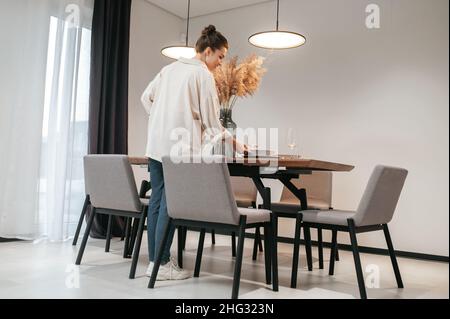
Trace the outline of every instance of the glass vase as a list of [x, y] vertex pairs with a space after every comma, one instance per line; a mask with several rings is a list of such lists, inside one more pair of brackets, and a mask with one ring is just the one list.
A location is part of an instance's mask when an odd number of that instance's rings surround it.
[[[236, 136], [236, 130], [237, 126], [235, 122], [233, 121], [232, 116], [232, 110], [228, 108], [221, 108], [220, 113], [220, 120], [223, 127], [234, 137]], [[221, 154], [228, 158], [233, 158], [235, 154], [233, 148], [233, 146], [228, 142], [222, 141], [221, 144], [220, 150], [220, 154]]]

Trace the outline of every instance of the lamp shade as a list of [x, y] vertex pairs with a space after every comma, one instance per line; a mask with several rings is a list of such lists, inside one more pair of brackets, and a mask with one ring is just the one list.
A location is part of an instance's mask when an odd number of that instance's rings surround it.
[[298, 33], [286, 31], [264, 31], [266, 32], [261, 32], [251, 35], [248, 40], [252, 45], [262, 48], [269, 49], [286, 49], [295, 48], [300, 46], [304, 44], [306, 40], [304, 36]]
[[289, 31], [283, 31], [279, 30], [279, 12], [280, 2], [281, 1], [277, 0], [277, 12], [276, 29], [271, 31], [267, 31], [256, 33], [250, 36], [248, 40], [254, 46], [266, 49], [289, 49], [298, 47], [302, 45], [306, 42], [306, 37], [298, 33]]
[[178, 59], [181, 57], [190, 59], [196, 56], [196, 52], [195, 48], [187, 46], [170, 46], [162, 49], [161, 52], [164, 56], [174, 59]]

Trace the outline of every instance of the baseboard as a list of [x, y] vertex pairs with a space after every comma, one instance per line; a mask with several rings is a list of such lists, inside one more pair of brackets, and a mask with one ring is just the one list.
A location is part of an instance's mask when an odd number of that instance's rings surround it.
[[[404, 251], [394, 250], [397, 257], [409, 258], [413, 259], [433, 261], [444, 262], [449, 262], [449, 257], [447, 256], [436, 255], [420, 253]], [[358, 246], [360, 252], [379, 255], [384, 255], [389, 256], [389, 253], [387, 249], [378, 248], [363, 246]], [[338, 244], [338, 250], [350, 251], [352, 250], [350, 245], [344, 244]], [[278, 241], [280, 242], [293, 244], [293, 239], [285, 237], [278, 237]], [[323, 242], [323, 246], [328, 248], [332, 247], [330, 242]], [[317, 241], [312, 241], [313, 247], [318, 245]], [[304, 240], [301, 240], [301, 244], [305, 244]], [[254, 234], [253, 233], [251, 237], [254, 238]]]
[[1, 238], [0, 236], [0, 243], [7, 242], [9, 242], [20, 241], [20, 239], [12, 238]]

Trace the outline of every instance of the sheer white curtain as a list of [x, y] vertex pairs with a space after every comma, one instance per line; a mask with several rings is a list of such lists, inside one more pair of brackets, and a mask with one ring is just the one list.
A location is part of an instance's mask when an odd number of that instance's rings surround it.
[[0, 0], [0, 34], [1, 38], [0, 63], [2, 71], [0, 75], [0, 149], [2, 153], [0, 157], [0, 237], [30, 239], [47, 238], [51, 240], [65, 240], [73, 234], [84, 198], [82, 159], [87, 150], [90, 44], [90, 25], [92, 20], [93, 0]]

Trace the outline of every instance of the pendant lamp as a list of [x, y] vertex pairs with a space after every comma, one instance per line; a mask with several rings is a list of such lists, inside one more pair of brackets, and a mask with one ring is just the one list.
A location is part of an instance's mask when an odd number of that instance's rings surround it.
[[188, 0], [188, 8], [187, 25], [186, 38], [186, 42], [185, 46], [172, 46], [166, 47], [161, 50], [161, 53], [165, 56], [174, 59], [178, 59], [181, 57], [187, 58], [191, 58], [195, 57], [196, 53], [196, 51], [194, 47], [192, 47], [188, 46], [189, 34], [190, 9], [190, 0]]
[[266, 49], [287, 49], [294, 48], [298, 47], [302, 45], [306, 42], [306, 38], [301, 34], [289, 31], [279, 31], [279, 0], [277, 0], [277, 13], [276, 30], [271, 31], [267, 31], [256, 33], [250, 36], [248, 40], [254, 46]]

